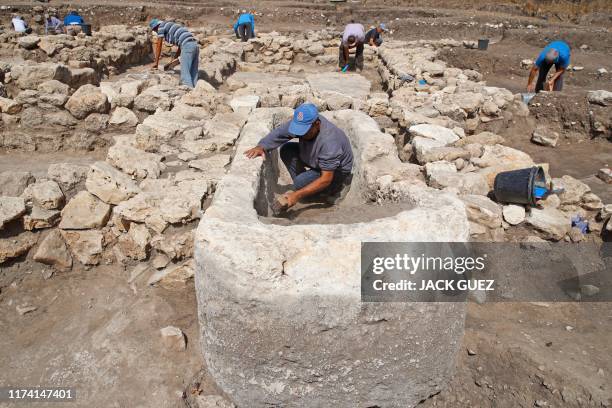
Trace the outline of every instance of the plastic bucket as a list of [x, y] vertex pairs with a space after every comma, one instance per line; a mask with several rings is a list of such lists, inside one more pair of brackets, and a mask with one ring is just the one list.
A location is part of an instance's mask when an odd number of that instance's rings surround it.
[[481, 50], [487, 50], [489, 43], [489, 39], [479, 39], [478, 42], [478, 49]]
[[92, 35], [91, 25], [89, 24], [81, 24], [82, 31], [85, 35], [90, 36]]
[[541, 167], [533, 166], [535, 167], [498, 173], [495, 178], [494, 183], [494, 193], [497, 201], [502, 203], [525, 204], [535, 206], [536, 202], [536, 198], [534, 194], [535, 187], [547, 188], [544, 171]]

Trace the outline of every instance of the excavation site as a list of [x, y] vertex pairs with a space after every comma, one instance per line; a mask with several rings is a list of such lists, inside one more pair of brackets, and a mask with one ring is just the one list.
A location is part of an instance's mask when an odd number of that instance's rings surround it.
[[47, 0], [1, 2], [0, 17], [0, 406], [251, 408], [256, 407], [612, 407], [612, 167], [612, 6], [604, 1], [495, 0], [369, 1], [364, 0], [213, 2], [201, 0], [103, 2]]

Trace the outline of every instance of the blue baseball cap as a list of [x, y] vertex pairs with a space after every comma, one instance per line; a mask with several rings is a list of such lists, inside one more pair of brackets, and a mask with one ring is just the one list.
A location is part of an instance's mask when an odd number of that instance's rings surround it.
[[289, 133], [295, 136], [304, 136], [308, 131], [312, 125], [318, 118], [318, 111], [315, 105], [310, 103], [304, 103], [297, 107], [294, 112], [293, 118], [290, 124], [288, 129]]
[[385, 23], [380, 23], [379, 26], [381, 29], [381, 30], [386, 31], [388, 31]]
[[157, 18], [153, 18], [149, 23], [149, 27], [152, 29], [161, 24], [161, 21], [158, 19]]

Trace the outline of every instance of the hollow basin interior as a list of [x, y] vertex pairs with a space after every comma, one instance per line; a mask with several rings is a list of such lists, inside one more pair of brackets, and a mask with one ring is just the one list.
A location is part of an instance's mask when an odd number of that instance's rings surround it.
[[405, 202], [387, 202], [380, 204], [366, 199], [359, 191], [364, 187], [359, 185], [359, 181], [355, 176], [345, 196], [334, 203], [330, 203], [325, 195], [318, 195], [302, 200], [287, 211], [278, 215], [274, 215], [271, 210], [271, 206], [275, 198], [293, 189], [291, 179], [284, 165], [278, 156], [277, 151], [273, 151], [264, 163], [263, 176], [265, 180], [261, 184], [255, 201], [255, 205], [260, 221], [267, 224], [287, 225], [302, 224], [348, 224], [362, 222], [367, 222], [396, 215], [400, 212], [413, 208], [412, 204]]

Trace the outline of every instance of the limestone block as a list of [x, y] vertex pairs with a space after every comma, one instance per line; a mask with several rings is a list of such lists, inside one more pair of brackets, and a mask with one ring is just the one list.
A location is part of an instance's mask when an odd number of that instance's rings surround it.
[[24, 199], [19, 197], [14, 197], [0, 196], [0, 231], [8, 223], [16, 219], [25, 213], [26, 209]]
[[101, 92], [99, 88], [92, 85], [88, 84], [82, 86], [71, 96], [66, 104], [66, 108], [72, 115], [78, 119], [83, 119], [91, 113], [107, 113], [110, 107], [106, 95]]
[[62, 219], [58, 227], [65, 229], [80, 229], [99, 228], [105, 226], [110, 216], [110, 206], [93, 195], [86, 191], [81, 191], [69, 201], [62, 211]]

